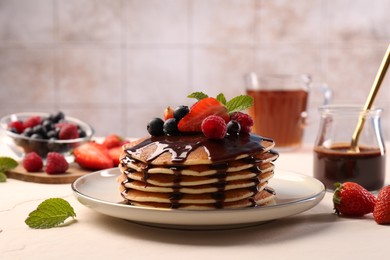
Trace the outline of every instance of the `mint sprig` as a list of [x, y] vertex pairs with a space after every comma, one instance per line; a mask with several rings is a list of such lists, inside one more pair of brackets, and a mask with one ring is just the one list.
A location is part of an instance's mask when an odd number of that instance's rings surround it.
[[[228, 113], [231, 113], [241, 111], [250, 108], [253, 104], [253, 98], [247, 95], [240, 95], [235, 97], [228, 101], [227, 102], [226, 98], [223, 93], [221, 93], [217, 95], [216, 99], [224, 105], [225, 105], [228, 111]], [[208, 95], [202, 92], [194, 92], [187, 96], [189, 98], [194, 98], [198, 100], [198, 101], [208, 97]]]
[[6, 172], [13, 169], [17, 167], [18, 163], [13, 159], [9, 157], [0, 157], [0, 182], [6, 182], [7, 178], [6, 174], [4, 173]]
[[65, 200], [61, 198], [51, 198], [44, 201], [39, 205], [38, 205], [37, 209], [31, 212], [25, 222], [29, 227], [36, 229], [46, 229], [55, 227], [65, 222], [65, 220], [72, 216], [73, 220], [76, 216], [76, 215], [71, 205]]

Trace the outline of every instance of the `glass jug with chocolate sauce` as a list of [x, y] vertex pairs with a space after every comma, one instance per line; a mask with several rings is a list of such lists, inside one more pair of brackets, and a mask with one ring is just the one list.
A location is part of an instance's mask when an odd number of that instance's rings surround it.
[[[314, 148], [314, 176], [325, 184], [327, 189], [332, 190], [335, 188], [334, 183], [351, 181], [359, 184], [370, 191], [375, 191], [383, 187], [385, 178], [385, 145], [382, 137], [381, 124], [381, 117], [382, 109], [377, 108], [366, 110], [357, 106], [328, 105], [320, 108], [321, 119], [320, 126]], [[358, 144], [358, 149], [355, 150], [351, 148], [351, 139], [357, 125], [360, 117], [364, 119], [364, 125], [361, 132]]]

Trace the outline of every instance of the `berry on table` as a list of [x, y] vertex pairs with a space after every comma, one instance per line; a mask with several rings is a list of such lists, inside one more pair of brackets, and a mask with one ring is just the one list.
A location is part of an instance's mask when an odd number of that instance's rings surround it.
[[147, 131], [148, 131], [150, 135], [155, 136], [159, 136], [164, 134], [163, 128], [164, 122], [161, 118], [153, 118], [152, 121], [151, 119], [147, 125]]
[[49, 152], [47, 155], [46, 159], [46, 163], [45, 172], [49, 174], [57, 174], [64, 173], [68, 170], [69, 166], [68, 162], [66, 160], [62, 154], [55, 152]]
[[379, 191], [373, 213], [374, 219], [378, 224], [390, 224], [390, 185], [384, 187]]
[[27, 172], [40, 172], [43, 167], [43, 161], [42, 159], [38, 154], [34, 152], [31, 152], [26, 154], [22, 162], [22, 164], [24, 168]]
[[205, 136], [212, 139], [222, 139], [226, 136], [227, 128], [225, 120], [219, 116], [213, 115], [212, 115], [205, 118], [202, 123], [201, 126], [202, 131]]
[[109, 154], [109, 150], [101, 144], [91, 141], [81, 145], [74, 149], [73, 154], [75, 158], [75, 162], [79, 164], [81, 167], [92, 170], [100, 170], [114, 167], [113, 161]]
[[109, 149], [115, 147], [121, 146], [123, 141], [123, 138], [116, 134], [111, 134], [107, 136], [106, 136], [102, 144], [104, 146], [108, 148]]
[[231, 116], [231, 120], [235, 120], [236, 121], [240, 124], [241, 128], [240, 132], [243, 133], [250, 133], [251, 131], [251, 127], [252, 127], [254, 123], [252, 118], [247, 114], [240, 112], [233, 112]]
[[347, 182], [343, 183], [335, 183], [336, 188], [333, 195], [333, 201], [335, 212], [342, 215], [354, 217], [362, 216], [369, 213], [373, 212], [376, 201], [376, 197], [360, 185], [354, 182]]
[[182, 105], [177, 107], [176, 107], [174, 111], [173, 110], [173, 115], [177, 122], [179, 122], [184, 116], [188, 114], [190, 110], [188, 106]]

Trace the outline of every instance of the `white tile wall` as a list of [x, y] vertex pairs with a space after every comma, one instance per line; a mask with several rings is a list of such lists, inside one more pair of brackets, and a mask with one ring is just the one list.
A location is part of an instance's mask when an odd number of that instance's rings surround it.
[[[245, 92], [243, 75], [251, 70], [260, 73], [310, 73], [316, 82], [327, 82], [334, 91], [334, 103], [346, 102], [363, 104], [387, 46], [390, 42], [390, 15], [390, 0], [312, 0], [163, 0], [0, 0], [0, 116], [8, 113], [31, 110], [52, 112], [59, 110], [85, 120], [94, 126], [97, 136], [113, 133], [129, 136], [146, 136], [146, 123], [152, 117], [161, 116], [165, 107], [193, 103], [185, 96], [193, 91], [203, 91], [213, 95], [223, 92], [228, 98]], [[390, 116], [387, 111], [390, 107], [390, 80], [388, 76], [383, 85], [376, 104], [386, 109], [383, 118], [383, 127], [386, 139], [390, 138]], [[316, 134], [318, 120], [313, 120], [304, 137], [307, 142], [313, 142]], [[311, 114], [314, 119], [318, 117], [315, 109], [321, 102], [319, 92], [312, 95]]]

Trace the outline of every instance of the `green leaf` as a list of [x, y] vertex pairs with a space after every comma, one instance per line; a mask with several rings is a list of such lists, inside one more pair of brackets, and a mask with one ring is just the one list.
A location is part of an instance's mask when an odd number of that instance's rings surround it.
[[54, 227], [64, 223], [65, 220], [70, 217], [75, 218], [76, 216], [74, 210], [71, 206], [66, 200], [59, 198], [51, 198], [42, 202], [37, 208], [37, 209], [31, 212], [25, 222], [29, 227], [37, 229], [45, 229]]
[[0, 182], [6, 182], [7, 181], [7, 177], [5, 173], [1, 172], [0, 173]]
[[0, 157], [0, 172], [4, 172], [8, 171], [17, 167], [18, 163], [18, 162], [13, 159], [9, 157]]
[[227, 102], [226, 106], [228, 110], [229, 113], [240, 111], [247, 109], [253, 105], [253, 98], [247, 95], [241, 95], [236, 97], [235, 97]]
[[208, 95], [202, 92], [194, 92], [187, 96], [189, 98], [194, 98], [198, 100], [198, 101], [208, 97]]
[[226, 105], [227, 102], [225, 97], [223, 93], [221, 93], [217, 95], [216, 99], [224, 105]]

